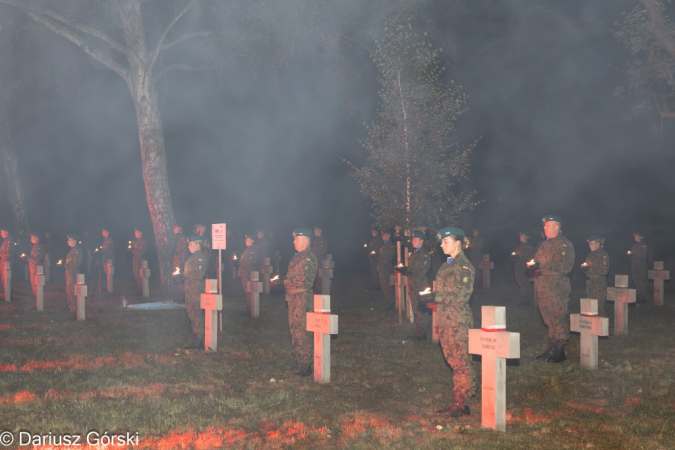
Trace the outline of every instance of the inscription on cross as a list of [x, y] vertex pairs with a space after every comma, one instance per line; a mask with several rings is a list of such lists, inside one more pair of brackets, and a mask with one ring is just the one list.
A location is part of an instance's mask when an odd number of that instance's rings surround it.
[[222, 310], [222, 295], [218, 294], [218, 283], [217, 279], [205, 279], [205, 293], [200, 295], [200, 307], [205, 310], [205, 340], [204, 338], [205, 351], [211, 350], [216, 351], [217, 347], [218, 319], [218, 312]]
[[250, 271], [250, 279], [248, 283], [248, 291], [247, 293], [249, 302], [250, 312], [251, 317], [259, 317], [260, 310], [259, 305], [259, 294], [262, 293], [263, 287], [263, 283], [259, 280], [259, 276], [260, 276], [258, 271]]
[[35, 283], [37, 288], [36, 297], [36, 311], [44, 311], [44, 287], [45, 283], [44, 266], [37, 266], [36, 279]]
[[520, 358], [520, 333], [506, 332], [505, 306], [482, 306], [481, 311], [482, 320], [481, 329], [469, 329], [469, 353], [481, 355], [482, 361], [481, 393], [482, 399], [482, 427], [489, 428], [505, 432], [506, 420], [506, 358]]
[[654, 261], [654, 270], [649, 270], [648, 273], [649, 279], [654, 279], [654, 304], [657, 306], [663, 306], [664, 302], [664, 280], [670, 280], [670, 274], [669, 270], [664, 270], [664, 263], [661, 261]]
[[583, 368], [590, 369], [597, 369], [598, 365], [598, 336], [609, 336], [609, 319], [598, 316], [598, 301], [595, 299], [589, 299], [583, 298], [580, 300], [581, 304], [580, 314], [570, 314], [570, 331], [576, 332], [580, 332], [580, 363]]
[[87, 295], [87, 286], [85, 283], [85, 274], [76, 274], [76, 283], [74, 286], [74, 292], [76, 297], [77, 319], [79, 321], [85, 321], [85, 298]]
[[307, 316], [306, 331], [314, 333], [314, 381], [320, 383], [326, 383], [330, 382], [330, 334], [338, 334], [338, 316], [330, 313], [330, 296], [326, 295], [314, 295], [314, 312], [308, 312]]
[[607, 287], [607, 301], [615, 301], [614, 310], [614, 335], [623, 335], [627, 334], [628, 328], [628, 303], [636, 303], [636, 290], [628, 288], [628, 275], [615, 275], [615, 287]]
[[491, 278], [490, 280], [491, 269], [494, 269], [494, 262], [490, 260], [490, 254], [482, 254], [482, 261], [479, 263], [480, 267], [483, 271], [482, 283], [482, 287], [486, 289], [491, 289]]
[[266, 257], [267, 258], [263, 258], [263, 263], [261, 267], [262, 278], [263, 286], [263, 292], [266, 296], [270, 294], [270, 281], [272, 274], [273, 270], [273, 266], [271, 265], [270, 258]]
[[146, 260], [141, 261], [140, 275], [142, 279], [142, 296], [149, 299], [149, 279], [151, 275], [151, 271], [148, 267], [148, 263]]

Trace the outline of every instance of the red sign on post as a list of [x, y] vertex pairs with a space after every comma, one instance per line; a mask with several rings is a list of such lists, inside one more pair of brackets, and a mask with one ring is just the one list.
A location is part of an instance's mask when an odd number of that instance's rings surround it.
[[221, 224], [212, 224], [212, 249], [217, 250], [226, 250], [226, 223]]

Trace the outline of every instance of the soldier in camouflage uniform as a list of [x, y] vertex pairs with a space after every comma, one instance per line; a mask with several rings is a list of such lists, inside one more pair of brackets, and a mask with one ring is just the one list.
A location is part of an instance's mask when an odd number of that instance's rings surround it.
[[132, 262], [132, 269], [139, 291], [142, 292], [142, 278], [140, 273], [141, 265], [141, 261], [144, 260], [147, 252], [147, 244], [145, 240], [142, 236], [143, 234], [139, 228], [134, 229], [135, 238], [130, 249], [133, 255]]
[[530, 241], [529, 232], [522, 230], [519, 235], [520, 243], [512, 254], [512, 259], [514, 262], [515, 278], [519, 286], [521, 299], [520, 304], [530, 304], [532, 301], [534, 293], [534, 289], [528, 276], [526, 263], [535, 257], [535, 251]]
[[376, 290], [379, 289], [379, 276], [377, 268], [377, 256], [380, 248], [383, 244], [382, 240], [379, 235], [379, 230], [376, 228], [371, 228], [371, 239], [368, 245], [369, 254], [368, 252], [369, 267], [372, 279], [372, 290]]
[[285, 299], [288, 303], [288, 318], [295, 363], [293, 369], [295, 374], [301, 376], [307, 376], [312, 373], [311, 364], [312, 359], [310, 334], [306, 330], [306, 313], [313, 310], [313, 294], [312, 289], [317, 272], [317, 260], [310, 248], [312, 233], [309, 229], [299, 228], [293, 232], [296, 253], [290, 262], [284, 284], [286, 292]]
[[[418, 293], [430, 287], [428, 275], [431, 265], [431, 256], [428, 250], [424, 244], [426, 237], [424, 231], [415, 230], [412, 234], [412, 241], [413, 251], [408, 261], [408, 267], [401, 270], [404, 274], [407, 273], [407, 279], [410, 295], [416, 297]], [[419, 308], [414, 314], [415, 327], [416, 331], [415, 335], [409, 337], [409, 339], [424, 341], [427, 339], [427, 331], [429, 324], [429, 316], [427, 308]]]
[[29, 268], [31, 285], [34, 295], [37, 296], [38, 288], [38, 281], [37, 266], [42, 265], [44, 257], [44, 249], [42, 245], [39, 241], [40, 239], [39, 234], [35, 233], [31, 233], [30, 237], [33, 244], [32, 248], [27, 258]]
[[0, 280], [1, 278], [3, 289], [6, 284], [6, 272], [5, 268], [7, 262], [12, 262], [13, 257], [15, 253], [15, 248], [14, 241], [10, 235], [8, 229], [4, 228], [0, 230], [0, 234], [4, 240], [0, 246]]
[[[317, 260], [318, 265], [321, 266], [321, 262], [325, 259], [327, 252], [327, 242], [326, 238], [322, 234], [322, 228], [319, 226], [313, 226], [313, 236], [311, 243], [311, 250], [314, 254]], [[315, 293], [319, 294], [322, 292], [321, 285], [321, 278], [317, 276], [315, 280], [314, 291]]]
[[447, 262], [439, 268], [435, 281], [435, 290], [431, 297], [421, 297], [420, 300], [425, 303], [431, 301], [437, 303], [437, 323], [440, 333], [439, 339], [445, 359], [453, 371], [453, 399], [450, 407], [436, 412], [443, 414], [448, 414], [453, 417], [470, 414], [468, 403], [477, 388], [472, 366], [472, 359], [468, 352], [468, 330], [473, 327], [473, 317], [469, 302], [473, 289], [475, 269], [462, 250], [466, 236], [462, 229], [454, 227], [447, 227], [440, 230], [438, 236], [444, 254], [448, 255]]
[[[178, 274], [182, 273], [185, 262], [187, 260], [188, 246], [186, 239], [182, 231], [182, 227], [176, 223], [173, 229], [175, 236], [173, 258], [173, 263], [174, 273], [178, 272]], [[175, 276], [174, 279], [178, 292], [178, 300], [184, 302], [185, 298], [184, 287], [184, 277]]]
[[546, 215], [542, 220], [545, 235], [547, 240], [541, 243], [534, 256], [535, 263], [532, 267], [538, 271], [538, 280], [536, 286], [540, 313], [548, 329], [548, 349], [535, 359], [556, 363], [566, 360], [564, 349], [569, 335], [569, 318], [568, 311], [571, 288], [568, 275], [574, 266], [575, 252], [573, 245], [561, 232], [561, 219], [554, 215]]
[[593, 235], [586, 238], [591, 252], [586, 257], [582, 265], [582, 269], [586, 276], [586, 298], [597, 299], [598, 303], [598, 314], [603, 317], [607, 317], [605, 305], [607, 297], [607, 287], [606, 276], [609, 270], [609, 257], [603, 248], [604, 242], [604, 238], [598, 235]]
[[377, 259], [377, 265], [380, 283], [380, 287], [384, 295], [384, 303], [383, 310], [392, 310], [395, 306], [395, 289], [390, 282], [390, 278], [394, 273], [394, 266], [397, 248], [391, 238], [393, 233], [393, 229], [384, 229], [381, 234], [383, 243], [378, 252]]
[[114, 246], [114, 239], [110, 236], [108, 228], [102, 228], [102, 236], [104, 237], [104, 241], [100, 248], [101, 248], [100, 253], [103, 268], [105, 273], [109, 273], [110, 266], [109, 268], [110, 263], [114, 264], [115, 257]]
[[631, 261], [631, 277], [636, 289], [636, 300], [637, 304], [645, 305], [646, 301], [648, 285], [648, 247], [644, 239], [643, 233], [640, 231], [634, 231], [634, 242], [628, 254]]
[[74, 286], [76, 282], [77, 276], [80, 272], [80, 268], [83, 260], [83, 254], [81, 249], [78, 244], [79, 237], [74, 234], [69, 234], [67, 237], [68, 246], [71, 248], [66, 257], [65, 263], [66, 293], [69, 310], [73, 316], [72, 318], [76, 320], [76, 299], [74, 291]]
[[196, 234], [187, 238], [188, 244], [188, 248], [191, 254], [188, 258], [183, 268], [182, 275], [184, 279], [185, 301], [186, 312], [191, 323], [193, 335], [193, 343], [184, 348], [193, 349], [204, 348], [205, 318], [204, 312], [201, 308], [201, 293], [204, 288], [204, 279], [206, 272], [206, 259], [201, 251], [202, 238]]
[[247, 233], [245, 236], [245, 241], [246, 249], [241, 255], [237, 271], [237, 275], [240, 279], [247, 301], [247, 309], [240, 314], [246, 316], [250, 316], [250, 297], [248, 294], [248, 284], [250, 280], [250, 275], [251, 271], [258, 271], [261, 260], [261, 250], [256, 241], [256, 234], [252, 233]]

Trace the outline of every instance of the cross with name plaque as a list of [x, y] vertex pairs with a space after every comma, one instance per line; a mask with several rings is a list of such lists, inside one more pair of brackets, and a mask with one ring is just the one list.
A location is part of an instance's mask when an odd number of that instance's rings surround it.
[[598, 316], [598, 301], [595, 299], [589, 299], [583, 298], [580, 300], [581, 304], [580, 314], [570, 314], [570, 331], [576, 332], [580, 332], [580, 363], [583, 368], [590, 369], [597, 369], [598, 365], [598, 336], [609, 336], [609, 319]]
[[491, 274], [490, 270], [494, 268], [494, 262], [490, 260], [490, 254], [482, 254], [482, 261], [479, 263], [480, 267], [483, 271], [482, 284], [482, 288], [487, 289], [491, 289], [491, 283], [490, 274]]
[[106, 274], [107, 284], [107, 291], [109, 292], [113, 292], [114, 270], [114, 263], [112, 259], [107, 259], [104, 265], [104, 269]]
[[657, 306], [663, 306], [664, 302], [664, 280], [670, 280], [670, 274], [669, 270], [664, 270], [664, 265], [663, 261], [654, 261], [654, 270], [649, 270], [648, 275], [649, 279], [654, 279], [654, 304]]
[[481, 395], [482, 399], [482, 427], [505, 431], [506, 421], [506, 358], [520, 358], [520, 333], [506, 332], [505, 306], [481, 306], [481, 312], [482, 318], [481, 329], [469, 329], [469, 354], [480, 354], [482, 358]]
[[615, 301], [614, 310], [614, 335], [623, 335], [627, 334], [628, 328], [628, 303], [636, 303], [636, 290], [628, 288], [628, 275], [615, 275], [615, 287], [607, 287], [607, 301]]
[[259, 295], [263, 290], [263, 283], [259, 279], [260, 276], [258, 271], [250, 271], [250, 279], [248, 282], [248, 292], [247, 292], [250, 310], [250, 315], [255, 318], [259, 317], [260, 310], [259, 305]]
[[50, 282], [50, 267], [51, 265], [50, 258], [49, 254], [45, 254], [43, 262], [44, 268], [45, 282], [48, 283]]
[[263, 258], [263, 263], [261, 267], [262, 278], [263, 286], [263, 292], [266, 296], [270, 294], [270, 281], [272, 274], [273, 270], [273, 266], [271, 265], [270, 258], [266, 257], [267, 258]]
[[44, 287], [45, 283], [44, 266], [37, 266], [36, 271], [36, 306], [36, 311], [44, 311]]
[[148, 263], [146, 259], [141, 261], [140, 275], [142, 279], [142, 296], [145, 298], [149, 298], [149, 279], [151, 275], [151, 271], [148, 267]]
[[211, 350], [216, 352], [217, 348], [218, 318], [218, 312], [222, 311], [222, 295], [218, 294], [218, 283], [217, 279], [205, 279], [205, 293], [200, 295], [200, 307], [205, 310], [205, 340], [204, 338], [205, 351]]
[[85, 274], [76, 274], [76, 283], [74, 286], [74, 292], [77, 299], [76, 303], [77, 313], [77, 321], [85, 321], [85, 298], [87, 295], [87, 286], [85, 283]]
[[321, 261], [321, 266], [318, 271], [318, 276], [320, 277], [321, 293], [323, 295], [330, 295], [331, 286], [332, 282], [334, 266], [334, 262], [331, 254], [326, 255], [326, 259]]
[[330, 382], [330, 334], [338, 334], [338, 316], [330, 313], [330, 296], [326, 295], [314, 295], [314, 312], [307, 312], [306, 331], [314, 333], [314, 381], [318, 383], [326, 383]]
[[11, 302], [11, 286], [12, 278], [11, 263], [6, 260], [4, 269], [5, 271], [5, 276], [4, 293], [6, 302]]

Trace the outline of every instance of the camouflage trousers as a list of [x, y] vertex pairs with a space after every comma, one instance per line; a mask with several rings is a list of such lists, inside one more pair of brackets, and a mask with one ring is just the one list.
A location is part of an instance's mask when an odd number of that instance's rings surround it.
[[37, 264], [31, 263], [29, 263], [29, 274], [32, 290], [34, 295], [37, 296], [38, 287], [38, 283]]
[[528, 303], [532, 303], [534, 292], [534, 287], [527, 275], [526, 268], [516, 266], [515, 271], [515, 277], [520, 290], [520, 294], [522, 299], [527, 301]]
[[0, 263], [0, 278], [3, 288], [6, 284], [6, 271], [5, 269], [7, 260], [1, 258]]
[[631, 278], [635, 286], [636, 290], [636, 299], [637, 303], [644, 303], [646, 302], [648, 286], [648, 270], [646, 265], [642, 265], [635, 267], [631, 267]]
[[138, 259], [134, 257], [132, 260], [132, 266], [133, 270], [134, 278], [139, 289], [140, 290], [142, 290], [142, 278], [140, 274], [141, 263], [140, 259]]
[[311, 291], [297, 294], [286, 294], [286, 300], [288, 303], [288, 319], [294, 358], [296, 364], [301, 365], [310, 366], [312, 359], [312, 353], [310, 333], [306, 331], [307, 318], [306, 313], [311, 311], [313, 295]]
[[605, 308], [607, 297], [607, 284], [605, 276], [591, 276], [586, 282], [586, 297], [592, 299], [597, 299], [598, 303], [598, 314], [603, 317], [607, 317], [606, 309]]
[[539, 310], [543, 320], [548, 328], [548, 334], [549, 340], [553, 340], [566, 341], [569, 337], [569, 321], [568, 310], [570, 298], [570, 282], [568, 276], [539, 276], [536, 285]]
[[384, 295], [385, 306], [389, 307], [390, 305], [391, 307], [395, 306], [395, 287], [390, 284], [390, 277], [393, 273], [378, 271], [379, 275], [380, 285], [382, 291]]
[[250, 309], [250, 297], [248, 293], [248, 284], [250, 280], [251, 279], [247, 276], [239, 277], [246, 300], [247, 306], [247, 311], [251, 310]]
[[66, 294], [68, 306], [71, 313], [76, 313], [76, 298], [74, 292], [74, 287], [77, 277], [77, 273], [73, 271], [65, 270], [66, 286]]
[[185, 289], [185, 306], [188, 317], [191, 323], [193, 334], [204, 336], [205, 330], [205, 312], [200, 308], [201, 300], [200, 289], [203, 285], [202, 280], [195, 280], [185, 279], [184, 283]]
[[453, 401], [468, 401], [474, 394], [476, 390], [476, 383], [472, 365], [472, 359], [468, 352], [468, 328], [463, 326], [453, 328], [443, 327], [439, 329], [440, 333], [439, 340], [445, 359], [452, 369], [453, 373]]

